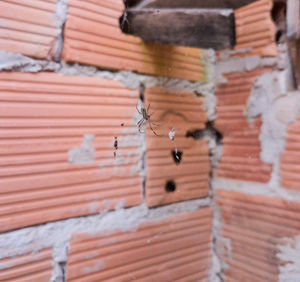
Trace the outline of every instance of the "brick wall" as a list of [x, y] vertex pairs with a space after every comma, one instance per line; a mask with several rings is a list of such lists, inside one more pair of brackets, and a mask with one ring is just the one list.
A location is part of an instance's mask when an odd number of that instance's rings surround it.
[[294, 89], [287, 45], [283, 38], [277, 38], [278, 42], [275, 42], [278, 27], [271, 17], [278, 8], [276, 1], [261, 0], [235, 11], [237, 32], [237, 44], [235, 50], [223, 51], [218, 54], [217, 70], [219, 77], [219, 84], [216, 92], [217, 100], [215, 127], [223, 134], [223, 154], [218, 166], [214, 172], [213, 187], [215, 193], [217, 225], [216, 247], [223, 270], [222, 274], [224, 281], [296, 281], [300, 279], [299, 265], [293, 253], [299, 253], [299, 226], [298, 222], [300, 198], [298, 169], [299, 163], [298, 153], [299, 129], [299, 101], [300, 93]]
[[[289, 59], [290, 55], [284, 37], [278, 39], [278, 2], [260, 0], [235, 11], [237, 43], [234, 49], [217, 52], [193, 48], [144, 43], [141, 39], [120, 33], [119, 18], [124, 8], [121, 0], [39, 0], [31, 1], [3, 0], [0, 4], [0, 262], [0, 281], [239, 281], [299, 281], [300, 224], [299, 164], [298, 151], [300, 112], [300, 93], [294, 88]], [[140, 125], [142, 107], [149, 108], [152, 124]]]
[[[120, 281], [138, 279], [145, 281], [192, 280], [207, 281], [211, 273], [212, 245], [212, 212], [209, 185], [210, 162], [207, 140], [195, 140], [186, 136], [189, 130], [202, 130], [208, 120], [206, 113], [214, 111], [205, 107], [206, 100], [214, 98], [209, 71], [211, 67], [209, 52], [200, 49], [144, 43], [138, 38], [121, 34], [118, 21], [124, 9], [122, 1], [96, 0], [41, 0], [29, 1], [7, 0], [0, 3], [0, 212], [0, 281]], [[147, 126], [137, 127], [144, 98], [145, 107], [151, 104], [152, 117], [160, 126], [155, 126], [158, 136]], [[177, 156], [171, 153], [177, 149], [183, 153], [182, 163], [176, 164]], [[175, 140], [170, 140], [168, 136], [170, 129], [175, 131]], [[175, 182], [175, 187], [168, 188], [168, 182]], [[200, 96], [202, 89], [209, 92]]]

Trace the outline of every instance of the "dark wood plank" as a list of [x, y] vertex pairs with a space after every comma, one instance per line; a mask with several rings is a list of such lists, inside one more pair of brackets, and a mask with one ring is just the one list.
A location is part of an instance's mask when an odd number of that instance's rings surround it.
[[231, 10], [186, 9], [163, 9], [159, 10], [155, 9], [136, 9], [127, 9], [120, 21], [120, 25], [123, 32], [141, 37], [145, 42], [154, 42], [166, 44], [204, 48], [212, 48], [216, 50], [231, 48], [235, 45], [235, 29], [234, 16]]
[[129, 7], [137, 6], [141, 7], [158, 8], [209, 8], [236, 9], [249, 4], [257, 0], [124, 0], [126, 6]]
[[287, 33], [289, 49], [290, 56], [292, 64], [294, 77], [295, 81], [295, 85], [299, 90], [300, 88], [300, 4], [299, 0], [289, 0], [287, 3]]
[[299, 89], [300, 89], [300, 40], [289, 40], [289, 51], [291, 59], [293, 70], [294, 77], [295, 81], [295, 87]]

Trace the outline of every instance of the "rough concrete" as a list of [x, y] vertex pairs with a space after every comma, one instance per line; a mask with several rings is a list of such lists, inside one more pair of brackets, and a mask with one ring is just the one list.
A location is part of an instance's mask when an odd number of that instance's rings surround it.
[[280, 265], [279, 268], [280, 273], [279, 276], [279, 282], [299, 282], [300, 272], [300, 235], [299, 235], [292, 238], [285, 238], [283, 244], [278, 246], [279, 251], [280, 251], [277, 255], [277, 256], [283, 263], [283, 265]]
[[[210, 282], [220, 282], [224, 280], [224, 271], [228, 268], [227, 266], [221, 258], [221, 255], [219, 247], [221, 240], [222, 242], [221, 231], [221, 223], [220, 212], [218, 206], [217, 206], [214, 201], [212, 205], [213, 207], [213, 218], [212, 239], [212, 256], [210, 274]], [[214, 197], [213, 192], [213, 188], [211, 197], [213, 199]]]
[[115, 229], [126, 231], [135, 231], [141, 223], [152, 221], [160, 221], [166, 218], [179, 213], [196, 211], [201, 208], [211, 206], [211, 198], [205, 198], [177, 203], [166, 206], [153, 209], [149, 209], [145, 204], [138, 206], [126, 209], [118, 207], [115, 211], [105, 211], [97, 215], [74, 218], [45, 224], [37, 226], [29, 227], [18, 230], [0, 234], [0, 259], [19, 255], [29, 251], [35, 252], [43, 248], [54, 247], [54, 252], [53, 256], [56, 260], [62, 262], [67, 260], [67, 247], [72, 234], [77, 233], [86, 232], [92, 235]]
[[59, 61], [61, 57], [61, 53], [63, 48], [63, 42], [64, 40], [63, 35], [65, 22], [67, 17], [68, 9], [68, 0], [57, 0], [56, 7], [56, 13], [55, 13], [57, 28], [57, 33], [56, 40], [54, 46], [52, 50], [52, 56], [55, 61]]
[[226, 191], [237, 192], [245, 194], [262, 196], [275, 197], [281, 198], [284, 200], [294, 202], [300, 202], [300, 192], [296, 192], [291, 190], [288, 190], [282, 187], [273, 185], [272, 183], [265, 184], [261, 183], [246, 181], [237, 180], [221, 178], [214, 178], [212, 181], [212, 185], [214, 190], [222, 190]]
[[226, 82], [226, 80], [222, 75], [231, 73], [242, 72], [249, 72], [254, 70], [258, 68], [267, 67], [274, 67], [277, 63], [278, 59], [273, 57], [267, 58], [262, 58], [258, 56], [249, 56], [247, 57], [243, 57], [231, 58], [224, 60], [220, 60], [216, 65], [216, 75], [217, 83], [222, 83]]
[[276, 67], [274, 71], [270, 73], [265, 73], [257, 77], [252, 87], [250, 94], [244, 114], [248, 117], [248, 122], [253, 122], [257, 116], [261, 116], [262, 121], [261, 132], [259, 137], [261, 144], [261, 151], [260, 156], [261, 160], [267, 163], [273, 164], [273, 173], [270, 181], [272, 185], [280, 185], [279, 169], [280, 155], [284, 149], [288, 126], [295, 121], [297, 116], [300, 112], [300, 91], [293, 91], [294, 87], [292, 70], [290, 61], [288, 56], [287, 47], [285, 44], [281, 44], [278, 48], [280, 52], [278, 57]]
[[36, 73], [34, 72], [48, 71], [52, 71], [57, 72], [60, 68], [60, 64], [58, 63], [41, 60], [35, 60], [25, 56], [18, 54], [11, 53], [3, 51], [0, 51], [0, 71], [12, 71], [27, 72], [31, 72]]
[[300, 91], [288, 91], [281, 82], [281, 72], [274, 72], [270, 73], [266, 73], [257, 78], [252, 88], [245, 113], [247, 116], [249, 121], [252, 123], [257, 116], [261, 116], [262, 120], [262, 125], [260, 137], [261, 145], [262, 145], [261, 158], [265, 163], [274, 163], [276, 156], [283, 151], [287, 134], [287, 128], [296, 118], [300, 110]]
[[87, 164], [92, 163], [95, 161], [94, 152], [95, 154], [94, 141], [95, 136], [91, 134], [85, 134], [83, 137], [83, 141], [80, 147], [79, 147], [69, 150], [68, 154], [69, 156], [69, 163], [74, 164]]

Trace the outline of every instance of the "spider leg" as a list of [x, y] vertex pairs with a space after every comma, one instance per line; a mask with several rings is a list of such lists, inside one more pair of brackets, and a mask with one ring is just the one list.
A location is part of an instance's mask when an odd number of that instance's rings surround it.
[[155, 122], [153, 122], [149, 117], [149, 123], [150, 123], [156, 126], [160, 126], [160, 124], [158, 124]]
[[143, 126], [144, 121], [143, 117], [138, 123], [137, 126], [138, 124], [138, 129], [140, 133], [142, 133], [141, 128], [142, 124]]
[[150, 108], [150, 104], [149, 102], [147, 109], [147, 113], [148, 112]]
[[137, 125], [139, 125], [143, 120], [143, 118], [142, 118], [138, 121]]
[[153, 129], [151, 125], [151, 123], [152, 122], [148, 121], [149, 122], [149, 126], [152, 132], [157, 136], [159, 136]]
[[142, 114], [139, 110], [137, 105], [136, 104], [136, 109], [139, 114]]

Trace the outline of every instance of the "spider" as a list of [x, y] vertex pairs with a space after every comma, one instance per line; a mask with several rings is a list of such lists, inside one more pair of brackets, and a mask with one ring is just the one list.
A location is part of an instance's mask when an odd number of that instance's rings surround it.
[[138, 112], [142, 117], [138, 123], [137, 123], [140, 134], [141, 132], [141, 128], [143, 124], [148, 122], [150, 128], [153, 133], [157, 136], [159, 135], [153, 130], [152, 125], [159, 126], [158, 124], [154, 123], [151, 119], [151, 115], [149, 114], [150, 104], [149, 104], [147, 108], [147, 111], [145, 107], [141, 106], [140, 111], [136, 105], [136, 108]]

